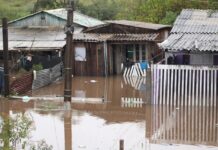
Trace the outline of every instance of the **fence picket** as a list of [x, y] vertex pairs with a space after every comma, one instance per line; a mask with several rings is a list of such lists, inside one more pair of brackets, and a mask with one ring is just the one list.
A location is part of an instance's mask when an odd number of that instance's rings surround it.
[[212, 106], [217, 105], [217, 75], [218, 67], [193, 66], [177, 65], [164, 65], [156, 64], [152, 66], [152, 74], [153, 96], [153, 104], [164, 104], [176, 106], [180, 106], [187, 105], [192, 107], [199, 106]]

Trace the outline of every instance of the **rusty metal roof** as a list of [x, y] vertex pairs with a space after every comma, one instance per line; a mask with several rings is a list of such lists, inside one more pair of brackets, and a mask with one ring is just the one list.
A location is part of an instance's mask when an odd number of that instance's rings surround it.
[[117, 41], [123, 42], [122, 41], [128, 42], [147, 41], [155, 41], [158, 35], [159, 34], [104, 34], [88, 33], [82, 33], [78, 34], [74, 34], [74, 39], [75, 41], [79, 41], [96, 42], [108, 41], [112, 42]]
[[150, 23], [141, 22], [137, 21], [121, 20], [110, 20], [105, 22], [116, 24], [130, 26], [141, 28], [153, 30], [158, 30], [166, 28], [171, 28], [171, 26], [169, 25], [156, 24]]
[[189, 9], [184, 9], [177, 18], [175, 22], [172, 30], [169, 37], [163, 42], [158, 45], [163, 49], [170, 51], [180, 51], [184, 50], [193, 51], [218, 51], [218, 11], [207, 10]]

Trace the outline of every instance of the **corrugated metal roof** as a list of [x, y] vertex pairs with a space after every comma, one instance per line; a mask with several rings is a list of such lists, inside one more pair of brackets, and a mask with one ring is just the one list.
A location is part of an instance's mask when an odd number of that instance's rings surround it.
[[[59, 49], [63, 48], [66, 43], [65, 40], [65, 35], [63, 29], [55, 28], [38, 28], [32, 29], [28, 28], [26, 29], [14, 28], [10, 28], [8, 29], [9, 49], [12, 50], [16, 50], [20, 49], [27, 50], [46, 50]], [[2, 30], [0, 27], [0, 50], [3, 50], [2, 34]]]
[[171, 51], [180, 51], [184, 50], [193, 51], [218, 51], [218, 11], [206, 10], [188, 9], [184, 9], [177, 18], [175, 22], [172, 30], [169, 37], [163, 42], [158, 45], [163, 49]]
[[179, 34], [172, 34], [169, 36], [167, 40], [160, 44], [160, 47], [163, 49], [167, 49], [170, 51], [180, 51], [184, 50], [193, 51], [218, 51], [218, 34], [185, 34], [181, 33]]
[[73, 37], [75, 41], [87, 41], [96, 42], [109, 41], [113, 42], [114, 41], [145, 41], [155, 41], [156, 37], [157, 39], [158, 34], [103, 34], [87, 33], [83, 33], [81, 34], [74, 34], [74, 37]]
[[121, 20], [108, 20], [110, 21], [105, 21], [109, 23], [110, 23], [123, 25], [136, 27], [141, 28], [154, 30], [158, 30], [166, 28], [170, 28], [172, 26], [168, 25], [157, 24], [149, 23], [141, 22], [137, 21]]
[[187, 9], [184, 9], [177, 18], [175, 22], [172, 30], [171, 33], [217, 33], [218, 31], [218, 11], [206, 10]]
[[[75, 11], [74, 14], [74, 23], [76, 23], [83, 26], [88, 27], [92, 27], [98, 25], [104, 24], [104, 22], [94, 18], [80, 13]], [[67, 20], [67, 12], [65, 8], [59, 8], [61, 9], [48, 10], [44, 11], [50, 14], [54, 15], [61, 18], [65, 20]]]
[[[66, 43], [65, 41], [9, 41], [8, 48], [9, 46], [9, 50], [16, 50], [14, 51], [19, 50], [31, 50], [36, 51], [34, 50], [41, 51], [52, 50], [56, 50], [60, 49], [64, 47]], [[3, 43], [4, 42], [0, 41], [0, 51], [3, 50]]]
[[[66, 36], [63, 29], [61, 28], [9, 28], [8, 31], [8, 37], [10, 41], [17, 41], [21, 40], [26, 41], [26, 40], [28, 41], [35, 40], [46, 41], [63, 40]], [[0, 28], [0, 40], [2, 40], [2, 28]]]

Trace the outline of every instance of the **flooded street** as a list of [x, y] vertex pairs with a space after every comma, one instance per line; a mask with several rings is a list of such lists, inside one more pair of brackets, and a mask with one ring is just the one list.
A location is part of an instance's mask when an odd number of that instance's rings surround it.
[[[125, 78], [119, 76], [106, 78], [96, 77], [74, 77], [72, 82], [73, 88], [72, 94], [74, 98], [80, 99], [81, 103], [71, 103], [71, 110], [65, 110], [65, 105], [63, 101], [58, 99], [52, 100], [31, 100], [25, 103], [21, 100], [0, 101], [0, 106], [1, 116], [5, 115], [24, 114], [33, 120], [30, 140], [34, 142], [44, 140], [48, 145], [52, 145], [54, 150], [71, 150], [119, 150], [119, 144], [120, 140], [124, 140], [124, 149], [127, 150], [212, 150], [218, 150], [218, 111], [217, 106], [188, 106], [152, 105], [152, 99], [146, 91], [149, 90], [146, 86], [146, 82], [144, 78]], [[64, 83], [60, 81], [46, 87], [28, 93], [29, 96], [37, 97], [46, 96], [60, 97], [63, 96]], [[85, 103], [87, 98], [91, 100], [101, 100], [97, 103]]]

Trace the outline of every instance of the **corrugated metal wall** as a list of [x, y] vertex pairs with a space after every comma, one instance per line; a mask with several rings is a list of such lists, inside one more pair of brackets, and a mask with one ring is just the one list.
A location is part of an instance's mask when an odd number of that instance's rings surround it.
[[34, 73], [35, 79], [33, 81], [32, 88], [33, 90], [36, 89], [40, 88], [49, 84], [53, 82], [58, 78], [62, 76], [62, 74], [63, 64], [61, 63], [57, 65], [52, 68], [48, 69], [43, 69], [45, 70], [37, 71], [38, 72]]

